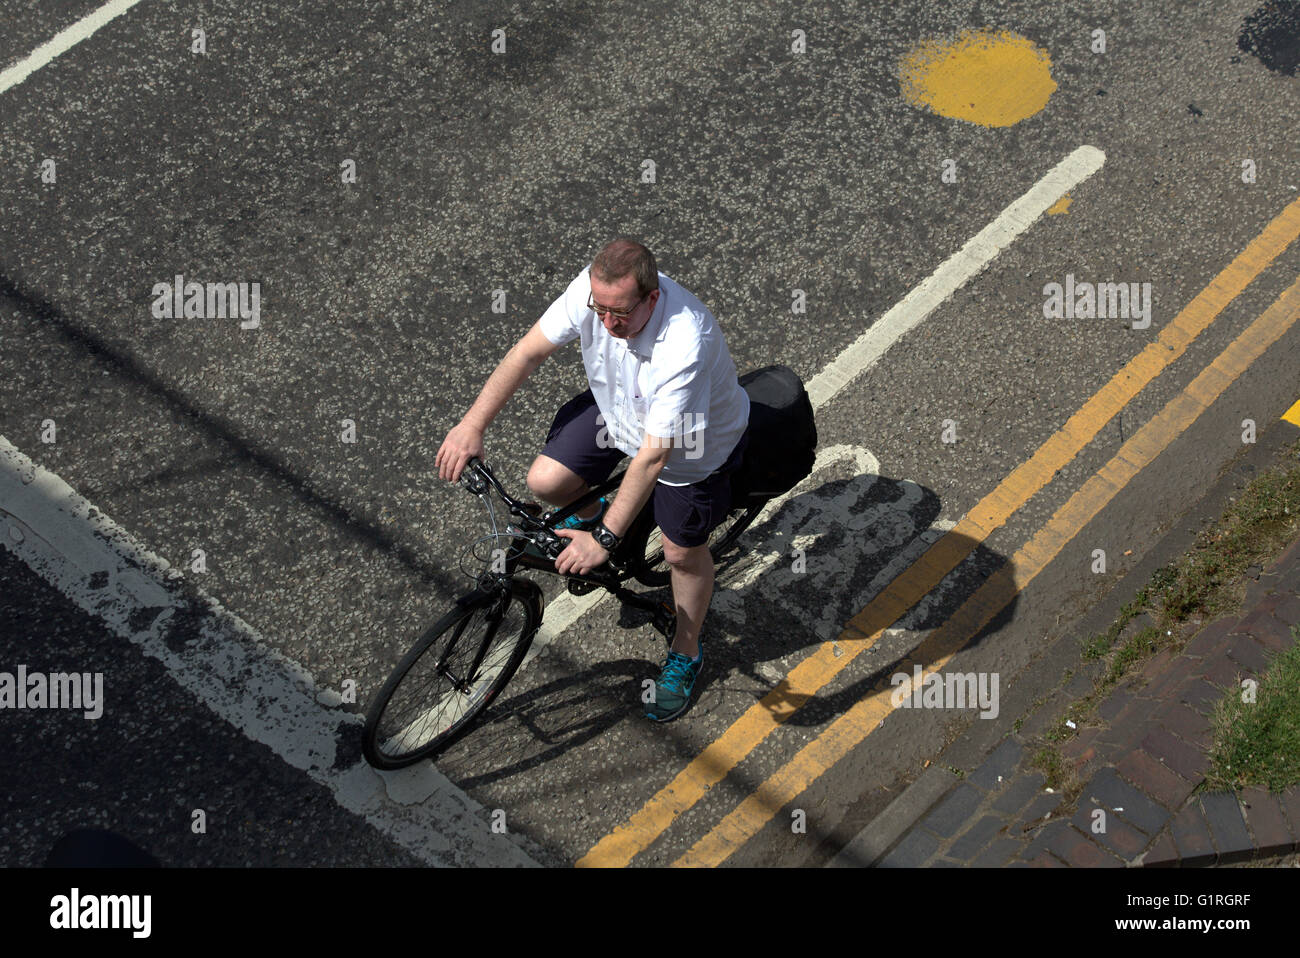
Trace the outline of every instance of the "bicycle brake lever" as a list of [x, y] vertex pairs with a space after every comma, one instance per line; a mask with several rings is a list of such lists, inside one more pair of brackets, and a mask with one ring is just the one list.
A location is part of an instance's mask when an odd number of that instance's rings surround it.
[[[487, 482], [478, 472], [467, 465], [463, 471], [461, 478], [470, 492], [476, 495], [480, 495], [487, 491]], [[473, 462], [479, 460], [470, 460]]]

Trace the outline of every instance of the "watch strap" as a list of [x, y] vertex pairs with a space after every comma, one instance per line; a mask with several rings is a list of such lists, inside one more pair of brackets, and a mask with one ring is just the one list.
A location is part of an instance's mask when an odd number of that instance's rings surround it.
[[616, 549], [621, 542], [621, 538], [605, 527], [603, 523], [599, 523], [593, 528], [592, 534], [596, 541], [609, 551]]

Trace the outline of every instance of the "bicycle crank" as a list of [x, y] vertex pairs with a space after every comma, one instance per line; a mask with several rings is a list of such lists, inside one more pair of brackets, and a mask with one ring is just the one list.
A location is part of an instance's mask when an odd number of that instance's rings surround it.
[[675, 608], [667, 602], [661, 600], [653, 611], [652, 623], [654, 628], [661, 633], [671, 645], [675, 634], [676, 622]]

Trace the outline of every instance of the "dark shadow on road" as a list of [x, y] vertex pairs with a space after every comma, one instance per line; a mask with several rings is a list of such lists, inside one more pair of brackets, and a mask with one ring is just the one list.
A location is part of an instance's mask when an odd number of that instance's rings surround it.
[[[83, 350], [112, 373], [145, 389], [187, 418], [190, 425], [207, 438], [225, 445], [231, 453], [217, 461], [229, 464], [250, 463], [285, 485], [298, 500], [323, 514], [339, 526], [347, 529], [366, 545], [386, 552], [422, 578], [423, 583], [452, 597], [467, 590], [463, 579], [449, 576], [442, 570], [423, 560], [414, 549], [400, 541], [375, 523], [357, 514], [356, 510], [314, 489], [271, 450], [240, 434], [237, 428], [214, 413], [199, 407], [188, 397], [145, 367], [134, 357], [78, 325], [61, 310], [40, 296], [25, 289], [7, 276], [0, 275], [0, 297], [27, 311], [56, 330], [72, 345]], [[186, 471], [172, 466], [151, 477], [155, 482], [184, 475]], [[189, 468], [200, 469], [202, 463]]]
[[597, 738], [632, 714], [627, 691], [635, 687], [647, 668], [644, 661], [627, 659], [597, 663], [578, 674], [550, 681], [530, 691], [517, 694], [493, 706], [486, 720], [436, 762], [442, 768], [487, 769], [457, 780], [460, 788], [471, 789], [491, 784], [543, 766], [569, 750]]

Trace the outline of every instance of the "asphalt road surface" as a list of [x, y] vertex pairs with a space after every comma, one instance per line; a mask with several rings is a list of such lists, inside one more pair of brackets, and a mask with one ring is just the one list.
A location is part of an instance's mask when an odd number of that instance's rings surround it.
[[[168, 864], [821, 864], [835, 851], [833, 836], [881, 809], [976, 711], [885, 708], [878, 689], [935, 635], [954, 669], [999, 675], [1004, 690], [1037, 651], [1100, 601], [1243, 448], [1244, 419], [1264, 429], [1300, 398], [1296, 282], [1300, 269], [1300, 11], [1297, 4], [1199, 0], [1182, 3], [273, 3], [187, 7], [144, 0], [91, 23], [98, 4], [0, 1], [0, 466], [0, 670], [103, 673], [103, 719], [54, 710], [0, 713], [3, 770], [0, 864], [38, 865], [63, 831], [89, 823], [122, 831]], [[358, 716], [417, 633], [470, 586], [460, 556], [485, 525], [478, 501], [437, 477], [433, 457], [499, 360], [606, 240], [623, 232], [642, 238], [668, 273], [713, 309], [740, 372], [781, 362], [817, 385], [818, 469], [747, 532], [745, 552], [722, 568], [704, 633], [707, 661], [692, 711], [665, 727], [641, 718], [640, 682], [657, 674], [663, 643], [642, 615], [570, 598], [559, 579], [542, 579], [552, 628], [481, 727], [428, 767], [378, 775], [360, 760]], [[488, 461], [517, 492], [557, 407], [586, 385], [578, 348], [568, 346], [534, 374], [487, 432]], [[158, 316], [156, 286], [184, 280], [259, 285], [254, 319]], [[1050, 316], [1050, 284], [1137, 283], [1147, 315]], [[53, 503], [80, 504], [82, 531], [42, 529]], [[54, 37], [77, 39], [56, 56], [26, 60]], [[936, 542], [957, 559], [948, 567], [922, 558]], [[1107, 467], [1122, 449], [1131, 475]]]

